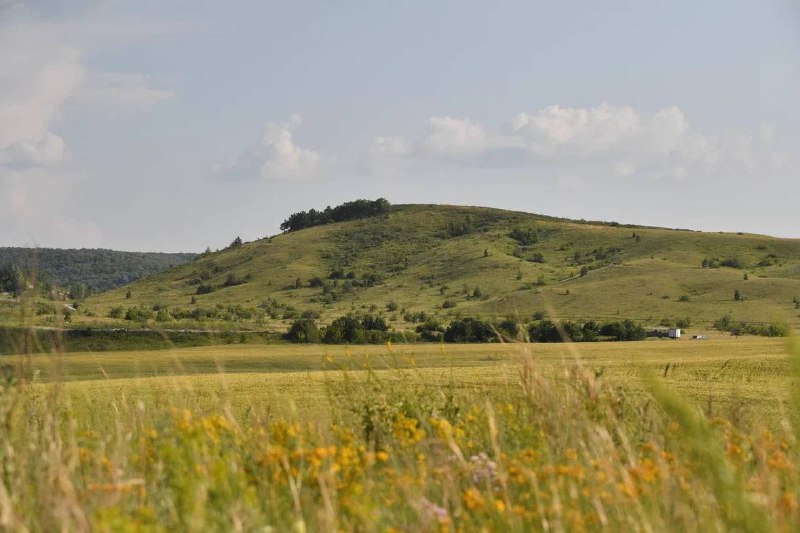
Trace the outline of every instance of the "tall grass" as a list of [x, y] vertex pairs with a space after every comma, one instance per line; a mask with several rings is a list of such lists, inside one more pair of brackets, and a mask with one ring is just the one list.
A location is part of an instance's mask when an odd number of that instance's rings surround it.
[[[328, 371], [335, 376], [326, 387], [332, 410], [328, 423], [307, 419], [298, 405], [296, 417], [275, 417], [257, 405], [237, 415], [228, 396], [209, 409], [184, 392], [158, 408], [135, 395], [117, 397], [102, 415], [77, 408], [62, 385], [33, 383], [22, 374], [6, 376], [0, 391], [0, 529], [23, 531], [554, 531], [797, 531], [800, 527], [797, 497], [800, 481], [798, 437], [800, 393], [793, 397], [783, 429], [745, 429], [722, 417], [710, 418], [669, 389], [661, 377], [650, 377], [648, 399], [632, 400], [575, 359], [557, 368], [538, 368], [535, 358], [521, 351], [515, 379], [506, 386], [465, 393], [454, 376], [436, 387], [418, 378], [413, 368], [380, 373], [344, 366]], [[794, 374], [800, 377], [800, 350], [793, 340]]]

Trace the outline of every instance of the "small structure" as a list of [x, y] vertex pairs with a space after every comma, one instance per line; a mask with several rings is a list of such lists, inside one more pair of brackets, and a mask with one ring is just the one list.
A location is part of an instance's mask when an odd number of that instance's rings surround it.
[[677, 339], [681, 337], [681, 329], [679, 328], [670, 328], [667, 335], [668, 337], [673, 339]]

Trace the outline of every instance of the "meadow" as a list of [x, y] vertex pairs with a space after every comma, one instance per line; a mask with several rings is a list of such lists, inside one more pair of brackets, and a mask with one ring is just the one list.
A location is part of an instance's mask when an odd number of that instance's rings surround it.
[[[317, 226], [231, 246], [126, 286], [87, 298], [71, 316], [71, 324], [80, 326], [218, 329], [229, 327], [284, 333], [294, 317], [312, 316], [324, 324], [349, 313], [378, 313], [397, 331], [413, 330], [417, 324], [408, 317], [421, 312], [445, 323], [460, 315], [497, 319], [511, 316], [522, 323], [538, 312], [555, 319], [634, 320], [648, 324], [689, 319], [694, 326], [707, 327], [722, 316], [758, 324], [778, 320], [800, 328], [800, 240], [748, 234], [716, 233], [569, 220], [489, 208], [435, 205], [395, 205], [387, 216]], [[55, 316], [43, 314], [35, 318], [43, 324], [55, 325]], [[734, 300], [737, 289], [743, 298]]]
[[94, 352], [3, 357], [5, 381], [0, 396], [0, 465], [0, 528], [35, 531], [479, 531], [590, 531], [613, 530], [650, 531], [795, 531], [800, 523], [797, 496], [800, 489], [799, 403], [796, 391], [800, 353], [783, 339], [727, 336], [699, 341], [685, 339], [621, 343], [357, 346], [231, 345], [130, 352]]

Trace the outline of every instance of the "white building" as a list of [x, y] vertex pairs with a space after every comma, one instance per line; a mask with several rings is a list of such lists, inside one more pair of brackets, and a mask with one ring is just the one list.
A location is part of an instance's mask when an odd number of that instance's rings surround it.
[[668, 337], [671, 338], [677, 339], [681, 337], [681, 329], [679, 328], [670, 328], [668, 332]]

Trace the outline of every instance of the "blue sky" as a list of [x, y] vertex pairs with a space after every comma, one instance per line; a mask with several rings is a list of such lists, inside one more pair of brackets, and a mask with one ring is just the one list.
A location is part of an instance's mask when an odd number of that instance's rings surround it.
[[381, 195], [396, 203], [444, 203], [494, 206], [562, 216], [710, 230], [747, 231], [799, 238], [800, 4], [790, 1], [698, 2], [173, 2], [0, 1], [0, 244], [177, 251], [222, 247], [238, 235], [249, 240], [278, 232], [278, 224], [292, 211]]

